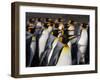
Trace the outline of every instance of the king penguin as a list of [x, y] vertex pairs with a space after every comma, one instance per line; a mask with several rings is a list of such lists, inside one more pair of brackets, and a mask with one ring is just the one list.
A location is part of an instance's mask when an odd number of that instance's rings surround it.
[[46, 44], [50, 33], [52, 29], [53, 28], [49, 26], [49, 27], [44, 29], [41, 36], [39, 40], [39, 57], [41, 56], [41, 52], [42, 54], [45, 49]]

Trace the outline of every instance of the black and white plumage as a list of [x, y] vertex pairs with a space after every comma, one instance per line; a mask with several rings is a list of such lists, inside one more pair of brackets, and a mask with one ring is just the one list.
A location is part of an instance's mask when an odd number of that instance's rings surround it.
[[32, 61], [34, 57], [36, 50], [36, 37], [34, 36], [32, 36], [32, 40], [30, 46], [30, 51], [31, 49], [30, 56], [30, 67], [32, 62]]
[[59, 38], [57, 38], [53, 41], [52, 45], [52, 49], [49, 54], [48, 57], [48, 65], [50, 66], [52, 66], [56, 65], [57, 66], [70, 65], [72, 64], [71, 51], [69, 47], [68, 46], [64, 46], [64, 44], [59, 41]]
[[52, 31], [52, 27], [48, 27], [48, 28], [43, 30], [42, 34], [39, 40], [39, 56], [40, 58], [41, 54], [45, 49], [46, 44], [50, 33]]
[[[54, 42], [52, 43], [52, 48], [48, 56], [48, 63], [50, 63], [50, 60], [53, 54], [53, 52], [58, 42], [59, 39], [58, 38], [55, 39]], [[53, 63], [53, 62], [52, 63]], [[48, 65], [49, 65], [49, 64]]]
[[31, 64], [31, 58], [30, 60], [31, 56], [31, 51], [30, 46], [32, 39], [32, 34], [30, 32], [26, 32], [26, 65], [28, 68]]
[[56, 37], [51, 34], [50, 34], [48, 39], [46, 45], [44, 52], [41, 54], [40, 59], [40, 64], [41, 66], [45, 66], [48, 65], [48, 57], [52, 49], [52, 44], [54, 41]]
[[77, 60], [79, 65], [80, 62], [85, 63], [85, 54], [87, 46], [88, 38], [88, 34], [87, 29], [82, 29], [81, 35], [78, 43], [78, 60]]

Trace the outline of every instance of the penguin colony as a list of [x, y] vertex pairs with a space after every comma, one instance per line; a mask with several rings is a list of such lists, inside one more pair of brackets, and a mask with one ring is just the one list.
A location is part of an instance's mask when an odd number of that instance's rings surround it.
[[58, 18], [54, 20], [50, 18], [44, 18], [46, 19], [40, 18], [32, 18], [28, 20], [26, 24], [26, 67], [44, 66], [59, 66], [74, 65], [89, 64], [89, 25], [86, 23], [82, 23], [76, 22], [72, 20], [70, 20], [67, 22], [62, 18]]

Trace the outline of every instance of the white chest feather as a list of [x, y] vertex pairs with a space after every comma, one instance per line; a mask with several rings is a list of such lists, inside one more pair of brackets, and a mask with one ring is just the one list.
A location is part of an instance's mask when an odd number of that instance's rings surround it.
[[60, 56], [58, 61], [57, 66], [58, 66], [71, 65], [72, 64], [71, 55], [71, 51], [69, 47], [67, 46], [63, 48]]
[[82, 30], [81, 36], [79, 41], [78, 44], [83, 45], [87, 45], [88, 36], [87, 31], [88, 30]]

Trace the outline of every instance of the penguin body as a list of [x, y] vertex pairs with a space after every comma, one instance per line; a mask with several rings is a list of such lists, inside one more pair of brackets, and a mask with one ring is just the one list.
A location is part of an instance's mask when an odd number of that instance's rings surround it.
[[53, 28], [47, 28], [49, 29], [44, 29], [41, 36], [39, 40], [39, 56], [40, 58], [41, 54], [45, 49], [46, 44], [50, 33], [52, 29]]
[[58, 38], [56, 38], [52, 44], [52, 48], [50, 53], [48, 57], [48, 64], [50, 60], [52, 55], [53, 55], [54, 48], [56, 47], [58, 40]]
[[68, 46], [64, 46], [62, 50], [59, 58], [56, 66], [62, 66], [71, 65], [72, 63], [71, 55], [71, 51], [69, 47]]
[[81, 34], [78, 44], [78, 56], [77, 54], [78, 58], [77, 62], [79, 65], [80, 61], [81, 63], [85, 63], [85, 58], [86, 52], [85, 54], [86, 51], [88, 39], [88, 33], [86, 29], [83, 29], [81, 33]]
[[36, 37], [34, 36], [32, 36], [32, 40], [30, 46], [30, 51], [31, 49], [30, 56], [30, 67], [32, 62], [32, 61], [34, 57], [36, 48]]

